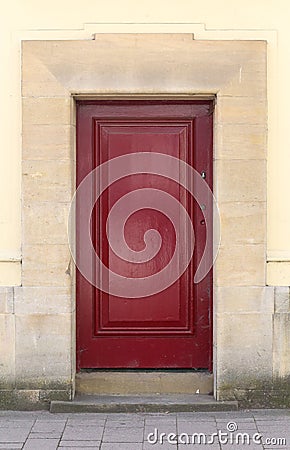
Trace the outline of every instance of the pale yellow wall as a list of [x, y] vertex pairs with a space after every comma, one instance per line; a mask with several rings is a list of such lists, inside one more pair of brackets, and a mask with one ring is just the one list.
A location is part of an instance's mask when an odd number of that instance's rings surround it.
[[279, 0], [226, 0], [220, 1], [212, 0], [192, 1], [147, 0], [143, 2], [110, 0], [102, 1], [84, 0], [80, 2], [64, 0], [52, 0], [44, 2], [37, 0], [11, 0], [5, 3], [5, 9], [0, 20], [1, 32], [0, 46], [1, 54], [1, 103], [0, 138], [1, 142], [0, 187], [0, 285], [20, 284], [21, 236], [21, 189], [20, 162], [21, 158], [20, 57], [20, 43], [22, 39], [90, 39], [93, 33], [108, 32], [174, 32], [193, 32], [196, 39], [262, 39], [268, 41], [269, 142], [268, 165], [268, 283], [276, 285], [290, 285], [290, 209], [289, 205], [290, 189], [290, 115], [289, 111], [290, 97], [288, 86], [290, 78], [290, 33], [289, 28], [290, 2]]

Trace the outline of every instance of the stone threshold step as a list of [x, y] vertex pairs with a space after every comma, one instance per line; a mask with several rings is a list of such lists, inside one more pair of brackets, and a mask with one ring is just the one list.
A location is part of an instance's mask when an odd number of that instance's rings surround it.
[[153, 395], [131, 396], [109, 395], [77, 395], [73, 401], [51, 401], [50, 408], [50, 413], [155, 413], [196, 412], [233, 411], [238, 410], [238, 401], [230, 401], [218, 402], [211, 395], [189, 394], [184, 395]]
[[111, 371], [100, 370], [91, 372], [81, 372], [76, 374], [76, 393], [80, 395], [118, 395], [129, 396], [152, 395], [158, 394], [162, 395], [173, 394], [213, 394], [213, 374], [208, 372], [187, 371], [175, 370], [157, 370]]

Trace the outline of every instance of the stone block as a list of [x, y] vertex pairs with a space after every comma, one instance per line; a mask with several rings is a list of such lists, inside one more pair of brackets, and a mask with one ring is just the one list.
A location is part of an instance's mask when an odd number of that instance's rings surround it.
[[13, 287], [0, 287], [0, 314], [6, 314], [13, 313], [14, 309], [14, 298]]
[[252, 387], [257, 387], [257, 382], [272, 378], [272, 346], [273, 342], [272, 329], [272, 314], [250, 313], [230, 314], [218, 314], [217, 319], [217, 359], [218, 363], [217, 372], [217, 381], [218, 385], [228, 385], [234, 388], [245, 387], [249, 389]]
[[53, 125], [44, 125], [42, 124], [38, 125], [28, 124], [23, 126], [22, 135], [22, 145], [23, 151], [22, 155], [24, 160], [63, 160], [72, 159], [74, 155], [73, 155], [72, 151], [75, 132], [75, 128], [71, 126], [55, 124]]
[[[30, 41], [23, 43], [24, 63], [23, 91], [24, 95], [62, 95], [62, 90], [74, 93], [94, 93], [98, 92], [115, 93], [125, 92], [129, 93], [142, 92], [203, 93], [207, 92], [214, 93], [225, 87], [225, 93], [240, 95], [258, 94], [259, 82], [252, 74], [266, 74], [266, 43], [250, 41], [203, 41], [193, 40], [191, 34], [151, 34], [117, 35], [103, 34], [95, 36], [95, 40], [79, 41]], [[47, 90], [37, 75], [37, 69], [48, 83]], [[150, 65], [144, 58], [144, 54], [150, 55]], [[264, 86], [266, 81], [260, 75]], [[34, 80], [35, 92], [31, 81]], [[103, 65], [100, 71], [100, 59]], [[51, 75], [56, 79], [54, 84]], [[214, 63], [215, 71], [211, 70]]]
[[215, 125], [214, 135], [215, 137], [215, 149], [214, 158], [217, 159], [253, 160], [262, 159], [266, 159], [267, 143], [267, 130], [264, 126], [249, 124], [226, 124], [220, 125]]
[[[280, 378], [287, 377], [289, 383], [290, 373], [290, 312], [286, 313], [275, 313], [273, 317], [273, 373], [275, 377]], [[289, 390], [289, 384], [288, 385], [288, 392]]]
[[230, 246], [240, 244], [260, 244], [266, 242], [266, 202], [228, 202], [226, 203], [219, 203], [219, 209], [221, 220], [221, 245], [229, 247]]
[[266, 201], [266, 162], [261, 160], [250, 161], [250, 160], [218, 160], [214, 162], [214, 166], [216, 181], [215, 195], [220, 203], [227, 202], [262, 202]]
[[233, 286], [229, 287], [219, 287], [215, 288], [215, 311], [220, 314], [255, 313], [265, 314], [274, 312], [274, 287], [243, 286]]
[[267, 111], [266, 100], [262, 97], [259, 99], [255, 97], [227, 97], [218, 96], [217, 101], [217, 124], [247, 124], [265, 126], [267, 125]]
[[15, 377], [15, 319], [14, 315], [10, 314], [0, 314], [0, 389], [10, 389], [14, 387]]
[[24, 286], [34, 286], [69, 287], [71, 282], [69, 267], [71, 263], [71, 256], [68, 245], [38, 244], [40, 245], [27, 245], [23, 247], [22, 281]]
[[222, 96], [233, 96], [246, 97], [267, 98], [267, 86], [264, 67], [257, 68], [251, 71], [249, 66], [245, 61], [235, 72], [235, 73], [228, 84], [222, 88]]
[[274, 294], [275, 306], [275, 313], [290, 313], [290, 291], [288, 286], [278, 286], [274, 288], [275, 296]]
[[16, 387], [19, 389], [52, 389], [61, 390], [66, 389], [71, 382], [71, 322], [72, 318], [71, 314], [59, 314], [55, 313], [46, 315], [42, 314], [20, 314], [16, 315]]
[[[22, 41], [22, 93], [23, 97], [48, 96], [63, 96], [68, 94], [67, 90], [57, 79], [45, 62], [41, 61], [40, 59], [32, 50], [31, 42], [27, 41]], [[47, 45], [43, 45], [43, 53], [47, 52]]]
[[46, 97], [23, 97], [22, 109], [23, 125], [71, 125], [72, 101], [69, 97], [56, 97], [52, 98]]
[[37, 202], [32, 202], [23, 206], [23, 212], [22, 216], [23, 220], [23, 225], [24, 245], [44, 244], [68, 244], [68, 239], [67, 229], [68, 223], [68, 217], [70, 204], [65, 202], [61, 203]]
[[[72, 177], [73, 163], [68, 160], [53, 160], [48, 160], [44, 161], [23, 161], [23, 204], [26, 205], [34, 201], [55, 203], [64, 202], [70, 202], [72, 198], [73, 192]], [[48, 204], [47, 206], [53, 206]]]
[[237, 245], [229, 247], [220, 247], [214, 267], [214, 275], [217, 286], [265, 286], [265, 269], [266, 261], [265, 246], [260, 244], [255, 245]]
[[71, 289], [68, 287], [34, 286], [36, 287], [15, 287], [15, 314], [27, 315], [36, 314], [53, 314], [57, 312], [60, 314], [72, 312], [74, 307], [71, 297]]

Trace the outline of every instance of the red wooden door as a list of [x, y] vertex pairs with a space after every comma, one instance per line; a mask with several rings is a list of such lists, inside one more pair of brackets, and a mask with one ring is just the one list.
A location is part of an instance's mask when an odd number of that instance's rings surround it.
[[[212, 271], [198, 284], [193, 283], [194, 274], [205, 247], [206, 228], [212, 224], [205, 224], [202, 208], [209, 205], [200, 206], [181, 184], [163, 175], [166, 167], [161, 164], [151, 173], [132, 173], [110, 184], [98, 198], [92, 213], [90, 226], [94, 248], [105, 266], [122, 277], [124, 285], [120, 287], [121, 295], [100, 289], [90, 282], [84, 274], [77, 270], [77, 355], [78, 369], [85, 368], [198, 368], [211, 370], [212, 358]], [[185, 162], [203, 175], [211, 188], [212, 182], [212, 117], [213, 105], [211, 101], [137, 101], [80, 101], [77, 106], [77, 186], [95, 168], [116, 158], [125, 156], [128, 166], [135, 164], [136, 154], [145, 154], [154, 163], [156, 154]], [[136, 278], [145, 279], [161, 271], [177, 255], [177, 267], [180, 267], [182, 257], [180, 248], [175, 256], [177, 233], [164, 208], [170, 210], [172, 202], [177, 202], [185, 208], [193, 224], [195, 235], [195, 244], [193, 256], [187, 268], [170, 286], [155, 293], [155, 282], [151, 283], [152, 293], [142, 295], [142, 284], [138, 296], [129, 294]], [[131, 251], [136, 255], [137, 260], [125, 260], [116, 250], [122, 239], [119, 221], [124, 222], [123, 237]], [[82, 229], [86, 226], [83, 222], [81, 205], [77, 209], [77, 252], [82, 253]], [[146, 231], [154, 229], [160, 234], [150, 235], [149, 244], [155, 248], [154, 258], [146, 257]], [[182, 232], [179, 239], [185, 253], [189, 237], [186, 226], [182, 223]], [[92, 273], [99, 270], [95, 265], [94, 259], [91, 255]], [[110, 178], [110, 163], [102, 176]], [[186, 175], [181, 167], [177, 176], [182, 180]], [[108, 214], [115, 209], [113, 218], [108, 226]], [[158, 198], [160, 190], [170, 195]], [[130, 196], [132, 192], [137, 195], [137, 200]], [[131, 207], [135, 212], [126, 216]], [[143, 255], [140, 261], [138, 255]]]

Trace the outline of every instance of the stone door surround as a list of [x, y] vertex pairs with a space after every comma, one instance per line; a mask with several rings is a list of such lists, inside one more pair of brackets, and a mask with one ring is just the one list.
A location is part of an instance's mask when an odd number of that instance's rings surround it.
[[[72, 395], [75, 375], [75, 338], [74, 271], [69, 252], [66, 223], [70, 203], [75, 187], [75, 101], [80, 98], [191, 98], [208, 96], [216, 98], [214, 134], [214, 193], [218, 201], [221, 217], [221, 245], [214, 272], [214, 359], [215, 393], [218, 398], [233, 398], [235, 390], [243, 390], [244, 379], [259, 380], [268, 379], [272, 373], [272, 346], [270, 332], [272, 316], [271, 296], [265, 286], [266, 244], [266, 157], [267, 115], [266, 92], [266, 41], [195, 41], [191, 34], [98, 34], [93, 40], [55, 41], [24, 41], [22, 49], [23, 145], [22, 159], [23, 175], [23, 241], [22, 286], [15, 289], [16, 346], [14, 386], [19, 389], [42, 392], [45, 398], [58, 398]], [[257, 350], [261, 356], [256, 358]]]

